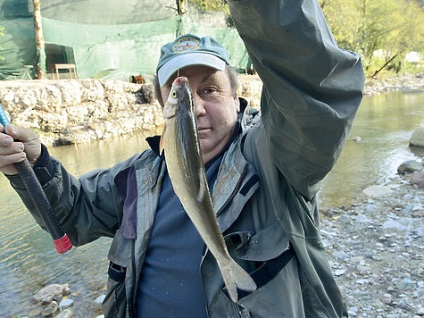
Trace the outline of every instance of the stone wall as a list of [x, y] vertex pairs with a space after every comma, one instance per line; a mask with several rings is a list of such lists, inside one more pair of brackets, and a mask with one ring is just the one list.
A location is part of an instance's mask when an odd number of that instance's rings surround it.
[[[48, 145], [59, 145], [77, 143], [109, 138], [114, 136], [131, 134], [141, 130], [149, 130], [163, 125], [162, 109], [154, 96], [152, 84], [136, 84], [120, 81], [88, 80], [62, 80], [30, 81], [26, 80], [14, 81], [0, 81], [0, 102], [9, 115], [13, 124], [24, 126], [36, 130], [43, 142]], [[259, 107], [259, 100], [262, 84], [257, 76], [248, 76], [240, 75], [240, 95], [247, 98], [253, 107]]]
[[35, 129], [44, 143], [54, 145], [77, 143], [133, 133], [139, 130], [152, 129], [163, 124], [161, 107], [154, 97], [151, 84], [135, 84], [119, 81], [81, 80], [65, 80], [53, 81], [0, 81], [0, 102], [11, 118], [12, 123]]

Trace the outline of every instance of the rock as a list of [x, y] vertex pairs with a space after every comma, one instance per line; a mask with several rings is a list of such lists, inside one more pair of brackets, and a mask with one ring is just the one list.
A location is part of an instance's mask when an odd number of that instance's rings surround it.
[[404, 278], [398, 283], [396, 287], [403, 293], [404, 292], [408, 290], [409, 290], [413, 289], [416, 283], [409, 278]]
[[52, 301], [49, 305], [46, 306], [41, 309], [41, 316], [46, 317], [50, 317], [58, 311], [58, 305], [56, 301]]
[[102, 304], [106, 296], [107, 295], [102, 295], [100, 296], [95, 299], [95, 303], [98, 304]]
[[62, 284], [64, 285], [56, 284], [53, 284], [46, 286], [43, 288], [33, 296], [33, 300], [40, 303], [45, 304], [51, 303], [53, 299], [61, 295], [68, 295], [70, 292], [69, 288], [69, 284]]
[[336, 270], [334, 273], [335, 276], [341, 276], [345, 274], [346, 273], [346, 269], [342, 269], [340, 270]]
[[362, 191], [367, 195], [371, 197], [382, 197], [388, 195], [392, 193], [392, 190], [387, 186], [376, 185], [367, 188]]
[[416, 128], [413, 133], [409, 141], [409, 144], [412, 146], [420, 147], [424, 147], [424, 126], [419, 126], [421, 127]]
[[385, 293], [381, 299], [381, 301], [385, 304], [390, 305], [393, 301], [392, 295], [386, 293], [386, 295]]
[[411, 176], [411, 183], [418, 188], [422, 189], [423, 187], [424, 189], [424, 172], [414, 172]]
[[63, 309], [65, 310], [61, 310], [60, 313], [55, 317], [58, 318], [68, 318], [72, 316], [73, 314], [73, 312], [72, 311], [68, 309]]
[[358, 143], [362, 141], [362, 138], [359, 136], [355, 136], [357, 137], [353, 137], [352, 140], [353, 141], [358, 142]]
[[62, 299], [59, 304], [59, 308], [61, 309], [65, 309], [72, 306], [74, 302], [72, 299], [66, 298], [64, 299]]
[[410, 160], [402, 163], [397, 169], [397, 171], [399, 174], [412, 173], [414, 172], [423, 170], [423, 165], [419, 162], [415, 160]]

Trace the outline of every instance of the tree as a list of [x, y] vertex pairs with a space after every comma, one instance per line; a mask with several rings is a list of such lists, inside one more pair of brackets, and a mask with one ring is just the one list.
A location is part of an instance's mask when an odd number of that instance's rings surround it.
[[332, 32], [340, 47], [354, 51], [358, 51], [359, 48], [356, 46], [358, 42], [358, 36], [362, 27], [363, 22], [362, 21], [361, 13], [358, 6], [358, 1], [346, 0], [321, 0], [320, 4]]
[[[367, 1], [367, 8], [364, 9], [365, 15], [365, 19], [364, 32], [365, 36], [364, 41], [364, 56], [367, 61], [366, 68], [368, 74], [374, 77], [380, 73], [383, 69], [391, 69], [398, 73], [402, 67], [402, 62], [407, 52], [415, 49], [417, 43], [423, 42], [424, 38], [424, 23], [423, 25], [424, 16], [423, 12], [415, 1], [378, 0], [373, 1]], [[378, 49], [383, 54], [376, 60], [375, 53]]]
[[402, 62], [406, 53], [413, 50], [422, 51], [424, 41], [424, 13], [418, 2], [411, 0], [339, 0], [321, 0], [320, 4], [336, 39], [340, 46], [360, 53], [364, 62], [365, 70], [368, 76], [377, 76], [383, 69], [398, 72], [402, 69]]
[[41, 5], [41, 0], [33, 0], [34, 14], [33, 12], [34, 20], [35, 39], [36, 51], [36, 78], [42, 80], [40, 79], [44, 79], [46, 60], [45, 49], [45, 45], [42, 28]]

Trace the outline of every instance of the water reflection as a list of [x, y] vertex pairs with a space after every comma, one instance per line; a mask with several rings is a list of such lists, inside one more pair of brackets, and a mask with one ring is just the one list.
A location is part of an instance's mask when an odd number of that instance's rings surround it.
[[[409, 94], [393, 93], [386, 95], [380, 95], [369, 97], [365, 97], [358, 113], [349, 139], [336, 165], [324, 181], [320, 195], [322, 207], [336, 207], [353, 203], [365, 187], [375, 184], [384, 184], [397, 175], [397, 168], [402, 162], [413, 159], [418, 160], [423, 150], [412, 150], [409, 146], [409, 140], [414, 130], [424, 124], [424, 94]], [[360, 142], [354, 141], [359, 136]]]
[[[107, 274], [107, 253], [110, 243], [110, 239], [104, 238], [86, 246], [75, 248], [63, 255], [57, 254], [50, 236], [39, 228], [15, 193], [8, 184], [8, 180], [0, 174], [0, 286], [0, 317], [10, 317], [16, 315], [27, 315], [38, 306], [32, 302], [32, 296], [45, 285], [55, 283], [63, 284], [68, 282], [71, 287], [72, 299], [75, 300], [73, 317], [97, 317], [100, 313], [100, 307], [93, 306], [94, 299], [105, 293]], [[126, 159], [131, 155], [146, 148], [147, 144], [145, 140], [147, 135], [158, 133], [160, 131], [150, 131], [145, 134], [141, 134], [97, 142], [53, 148], [49, 149], [51, 155], [60, 159], [69, 171], [77, 176], [96, 168], [104, 168]]]
[[[30, 311], [37, 307], [31, 300], [33, 294], [46, 284], [57, 283], [67, 283], [71, 285], [72, 297], [75, 301], [73, 317], [97, 317], [100, 308], [93, 306], [93, 300], [104, 292], [106, 279], [107, 263], [106, 257], [111, 239], [101, 239], [87, 246], [72, 250], [64, 255], [58, 255], [48, 234], [39, 229], [16, 195], [10, 187], [6, 178], [0, 174], [0, 317], [9, 317], [15, 315], [28, 315]], [[394, 94], [365, 97], [358, 114], [350, 137], [334, 169], [324, 180], [320, 197], [322, 208], [351, 204], [366, 186], [383, 183], [396, 176], [396, 168], [404, 161], [424, 156], [419, 150], [409, 148], [408, 142], [413, 130], [424, 123], [424, 94]], [[62, 160], [68, 170], [77, 176], [93, 169], [108, 167], [147, 147], [145, 140], [146, 134], [139, 134], [128, 137], [49, 149], [52, 155]], [[360, 142], [352, 141], [353, 137], [360, 137]], [[161, 132], [147, 132], [148, 135]]]

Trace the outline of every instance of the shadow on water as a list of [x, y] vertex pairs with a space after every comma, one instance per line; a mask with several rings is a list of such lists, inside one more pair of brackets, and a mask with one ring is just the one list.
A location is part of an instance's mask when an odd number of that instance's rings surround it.
[[[22, 316], [27, 315], [37, 307], [32, 301], [32, 296], [44, 285], [54, 283], [69, 283], [71, 288], [71, 297], [74, 301], [74, 317], [96, 317], [99, 313], [99, 306], [93, 305], [95, 299], [104, 293], [107, 275], [107, 255], [110, 239], [105, 238], [83, 247], [73, 249], [65, 255], [58, 255], [53, 246], [50, 237], [37, 226], [16, 195], [10, 187], [6, 178], [0, 174], [0, 317]], [[424, 156], [420, 150], [409, 148], [409, 139], [414, 129], [424, 124], [424, 94], [409, 94], [393, 93], [388, 95], [365, 97], [358, 113], [352, 132], [339, 160], [331, 173], [325, 178], [320, 195], [321, 207], [336, 207], [353, 203], [365, 187], [375, 184], [384, 184], [396, 176], [397, 167], [404, 161]], [[59, 147], [50, 149], [52, 155], [60, 159], [70, 172], [78, 176], [93, 169], [108, 167], [146, 148], [145, 133], [128, 137], [84, 144]]]

